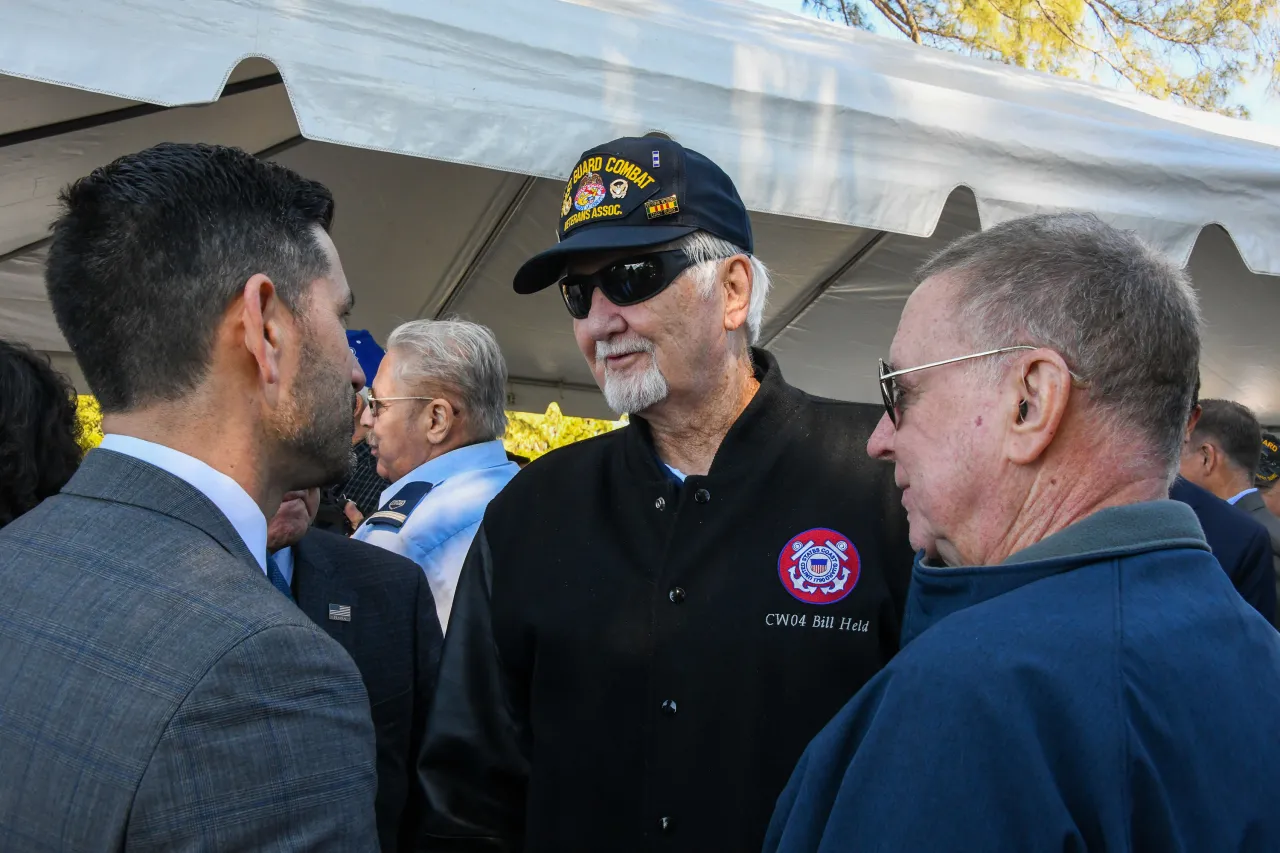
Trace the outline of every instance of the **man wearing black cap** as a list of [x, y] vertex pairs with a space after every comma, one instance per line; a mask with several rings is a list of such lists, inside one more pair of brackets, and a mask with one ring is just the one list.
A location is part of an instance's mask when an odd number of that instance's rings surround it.
[[[1252, 514], [1257, 521], [1266, 527], [1271, 538], [1273, 553], [1280, 554], [1280, 516], [1275, 515], [1280, 509], [1280, 491], [1275, 487], [1280, 479], [1280, 440], [1273, 433], [1263, 432], [1261, 436], [1261, 455], [1254, 482], [1257, 489], [1256, 498], [1250, 501], [1243, 499], [1236, 504]], [[1277, 599], [1280, 602], [1280, 558], [1274, 561], [1274, 576]], [[1280, 606], [1272, 623], [1280, 629]]]
[[490, 504], [462, 572], [420, 767], [429, 801], [423, 849], [443, 851], [757, 851], [775, 801], [807, 741], [895, 653], [911, 559], [905, 520], [890, 470], [861, 453], [880, 413], [878, 408], [816, 399], [786, 384], [772, 355], [749, 346], [758, 338], [769, 274], [755, 257], [748, 215], [729, 177], [710, 160], [663, 137], [617, 139], [583, 154], [564, 189], [557, 245], [527, 262], [514, 279], [516, 292], [531, 293], [557, 283], [573, 321], [575, 337], [612, 409], [632, 414], [631, 426], [554, 452], [534, 462]]

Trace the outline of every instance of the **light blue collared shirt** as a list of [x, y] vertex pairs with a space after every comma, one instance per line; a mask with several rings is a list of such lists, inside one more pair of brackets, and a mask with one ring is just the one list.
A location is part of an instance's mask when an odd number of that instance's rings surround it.
[[1245, 496], [1253, 492], [1259, 491], [1256, 487], [1251, 487], [1244, 490], [1232, 497], [1227, 499], [1228, 504], [1234, 505]]
[[434, 598], [441, 627], [446, 629], [461, 568], [488, 504], [519, 471], [519, 467], [508, 460], [502, 442], [494, 440], [456, 449], [423, 464], [395, 482], [380, 495], [380, 506], [384, 506], [405, 486], [414, 482], [429, 482], [434, 487], [413, 510], [399, 529], [364, 523], [352, 537], [378, 546], [414, 560], [423, 570]]
[[272, 554], [286, 582], [292, 585], [293, 565], [292, 547], [287, 546], [278, 550]]
[[184, 481], [203, 494], [222, 512], [237, 532], [265, 574], [266, 564], [267, 521], [258, 505], [236, 481], [202, 461], [172, 448], [130, 436], [107, 434], [99, 446], [103, 449], [126, 455], [157, 467]]

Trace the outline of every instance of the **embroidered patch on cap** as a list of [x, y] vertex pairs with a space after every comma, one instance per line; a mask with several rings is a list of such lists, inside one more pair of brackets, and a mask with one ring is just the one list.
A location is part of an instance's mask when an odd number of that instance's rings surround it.
[[791, 539], [782, 550], [778, 564], [779, 579], [791, 595], [802, 602], [822, 605], [834, 603], [846, 597], [856, 585], [860, 576], [860, 558], [856, 549], [848, 538], [831, 529], [815, 528], [799, 534]]
[[646, 203], [646, 212], [649, 219], [652, 219], [673, 214], [678, 213], [679, 209], [676, 195], [672, 195], [652, 201]]
[[605, 189], [604, 184], [599, 174], [593, 172], [588, 174], [582, 179], [574, 196], [574, 206], [579, 210], [589, 210], [596, 207], [605, 198]]
[[661, 188], [654, 176], [636, 164], [618, 156], [609, 156], [603, 152], [588, 154], [580, 161], [566, 183], [562, 200], [560, 234], [563, 235], [575, 227], [590, 222], [622, 218], [635, 211], [644, 200], [658, 193]]

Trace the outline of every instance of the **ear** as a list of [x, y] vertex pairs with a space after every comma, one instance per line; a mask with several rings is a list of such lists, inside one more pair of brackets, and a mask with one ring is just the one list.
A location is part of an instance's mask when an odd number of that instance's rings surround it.
[[428, 402], [423, 413], [425, 432], [426, 439], [432, 444], [442, 444], [449, 436], [457, 420], [457, 415], [449, 401], [442, 398], [437, 398]]
[[736, 255], [723, 263], [720, 285], [724, 295], [725, 311], [724, 315], [725, 331], [733, 332], [745, 326], [747, 318], [753, 281], [753, 274], [749, 259], [744, 255]]
[[258, 377], [273, 405], [280, 388], [284, 314], [288, 313], [278, 296], [273, 283], [265, 274], [255, 274], [245, 284], [240, 302], [240, 319], [244, 335], [244, 346], [256, 363]]
[[1062, 424], [1071, 391], [1071, 376], [1069, 368], [1059, 354], [1050, 349], [1038, 349], [1021, 357], [1008, 375], [1006, 392], [1003, 396], [1007, 406], [1008, 427], [1005, 452], [1011, 462], [1024, 465], [1033, 463], [1043, 456]]
[[1196, 403], [1191, 410], [1185, 435], [1186, 440], [1190, 441], [1194, 433], [1195, 429], [1202, 414], [1202, 408], [1200, 404]]
[[1195, 448], [1199, 462], [1205, 475], [1210, 475], [1222, 468], [1226, 460], [1220, 449], [1210, 441], [1202, 441]]

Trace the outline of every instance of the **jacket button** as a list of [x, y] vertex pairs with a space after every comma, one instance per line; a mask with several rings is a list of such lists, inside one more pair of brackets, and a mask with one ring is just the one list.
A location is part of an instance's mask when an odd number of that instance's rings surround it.
[[684, 589], [678, 586], [673, 588], [669, 592], [669, 599], [672, 603], [679, 604], [684, 602], [686, 597], [686, 593]]
[[660, 827], [662, 832], [668, 834], [673, 831], [672, 819], [668, 816], [664, 816], [659, 819]]
[[666, 714], [673, 715], [677, 712], [677, 703], [673, 700], [664, 700], [661, 706], [661, 710]]
[[664, 509], [665, 505], [665, 499], [662, 497], [658, 497], [654, 503], [654, 507], [660, 511]]
[[702, 504], [708, 503], [710, 499], [710, 494], [708, 490], [704, 489], [698, 489], [694, 495], [695, 501]]

